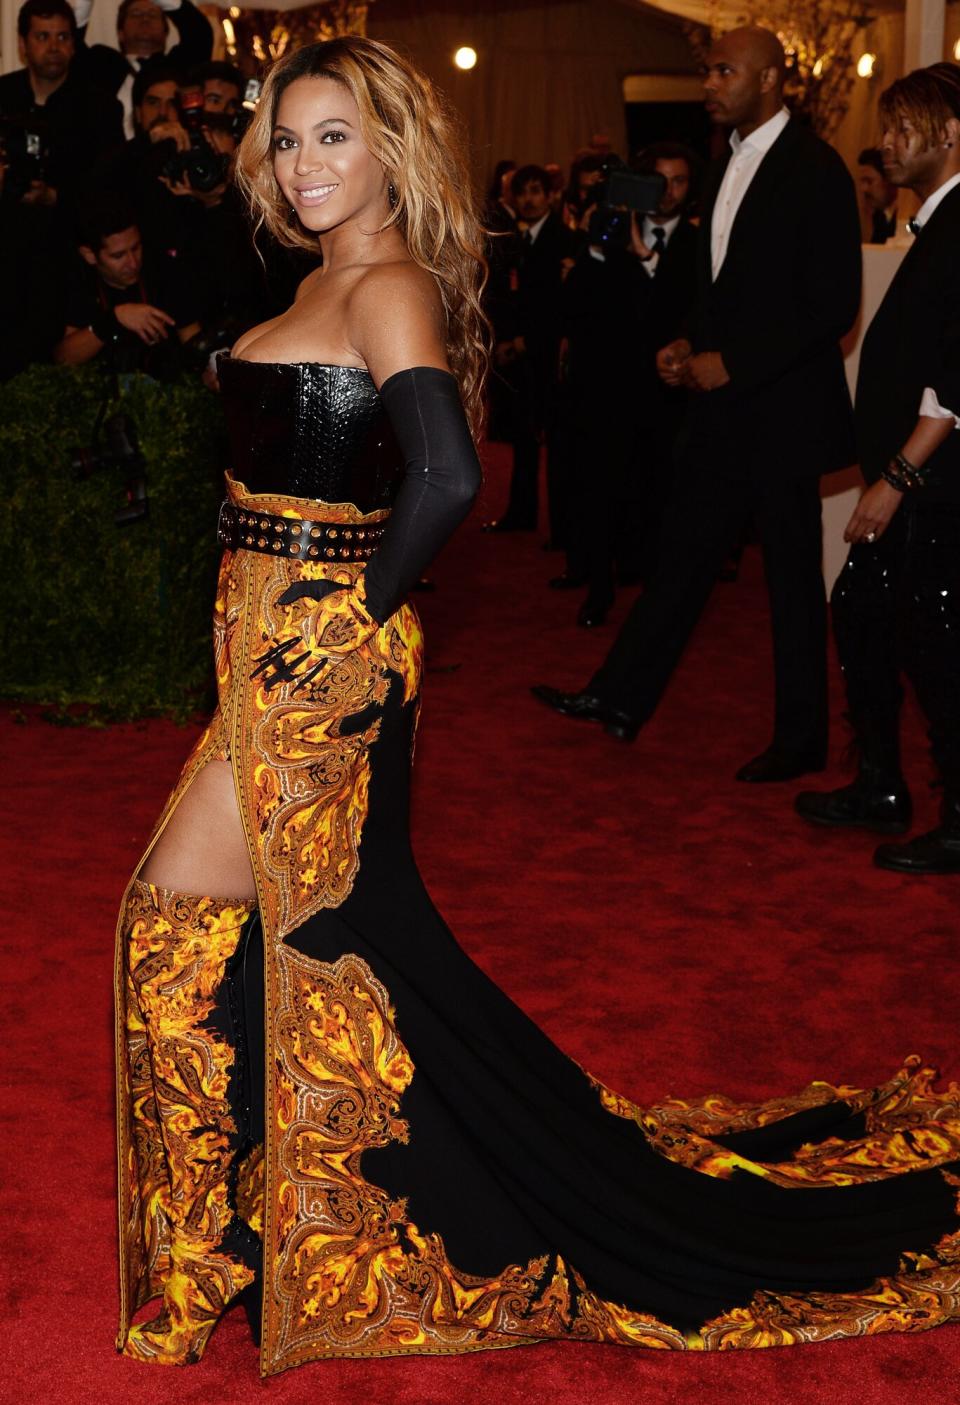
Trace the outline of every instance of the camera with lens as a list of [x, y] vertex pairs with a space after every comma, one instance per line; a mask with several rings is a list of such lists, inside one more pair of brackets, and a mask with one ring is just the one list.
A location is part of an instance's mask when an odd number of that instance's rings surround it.
[[588, 231], [591, 244], [614, 248], [626, 248], [629, 242], [632, 213], [645, 214], [655, 212], [666, 189], [666, 179], [658, 172], [638, 172], [631, 170], [614, 155], [605, 161], [601, 180], [589, 191], [595, 207], [589, 221]]
[[104, 405], [98, 418], [90, 444], [75, 451], [70, 465], [79, 479], [89, 479], [96, 471], [116, 474], [122, 481], [122, 496], [114, 515], [116, 525], [123, 525], [143, 519], [149, 513], [144, 459], [139, 447], [135, 426], [129, 416], [120, 411], [106, 417]]
[[45, 133], [37, 122], [3, 116], [0, 120], [0, 163], [5, 166], [3, 185], [4, 196], [17, 201], [28, 192], [33, 182], [46, 181], [49, 146]]
[[238, 314], [234, 315], [227, 310], [222, 310], [215, 320], [203, 326], [181, 349], [185, 366], [190, 370], [203, 371], [208, 365], [213, 354], [231, 347], [243, 332], [249, 329], [249, 318]]
[[224, 119], [204, 111], [202, 93], [187, 93], [183, 99], [180, 121], [190, 137], [190, 148], [185, 151], [177, 151], [164, 161], [161, 171], [162, 176], [175, 183], [185, 183], [198, 193], [209, 193], [228, 178], [230, 159], [228, 155], [215, 151], [202, 129], [217, 126], [230, 128], [231, 118]]

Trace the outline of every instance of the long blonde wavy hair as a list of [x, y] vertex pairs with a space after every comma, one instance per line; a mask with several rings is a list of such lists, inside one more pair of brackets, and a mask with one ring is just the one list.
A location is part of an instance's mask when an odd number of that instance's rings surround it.
[[317, 235], [304, 229], [285, 200], [274, 175], [272, 137], [280, 97], [288, 85], [301, 77], [329, 77], [345, 85], [358, 105], [362, 141], [382, 166], [397, 199], [383, 228], [397, 225], [412, 259], [436, 278], [445, 311], [447, 355], [475, 434], [481, 427], [483, 389], [489, 354], [489, 329], [480, 301], [486, 277], [483, 231], [476, 211], [459, 124], [428, 79], [387, 45], [353, 35], [304, 47], [278, 61], [267, 76], [257, 110], [238, 150], [236, 182], [250, 203], [258, 230], [263, 225], [281, 244], [317, 251]]

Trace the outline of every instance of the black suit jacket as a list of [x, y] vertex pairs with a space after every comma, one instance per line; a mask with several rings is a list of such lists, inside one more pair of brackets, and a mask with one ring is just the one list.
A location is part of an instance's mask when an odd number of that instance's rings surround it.
[[[209, 21], [189, 0], [183, 0], [178, 10], [165, 12], [178, 33], [179, 41], [168, 53], [157, 57], [183, 71], [210, 60], [212, 52], [213, 33]], [[137, 71], [118, 49], [100, 43], [87, 48], [84, 39], [84, 30], [78, 33], [77, 60], [85, 77], [99, 87], [115, 95], [129, 74]]]
[[[943, 198], [903, 260], [865, 336], [860, 357], [856, 397], [856, 414], [861, 466], [867, 482], [875, 482], [892, 455], [900, 451], [916, 423], [924, 388], [932, 387], [941, 406], [960, 414], [960, 185]], [[931, 475], [929, 486], [915, 492], [917, 501], [960, 503], [960, 430], [955, 430], [928, 461]]]
[[650, 371], [656, 376], [654, 359], [658, 351], [677, 336], [688, 322], [697, 287], [698, 229], [685, 218], [681, 218], [657, 264], [655, 276], [651, 277], [641, 268], [642, 277], [635, 284], [635, 301], [642, 358]]
[[543, 224], [533, 244], [528, 247], [523, 244], [521, 235], [515, 313], [518, 334], [524, 336], [530, 357], [555, 362], [562, 324], [561, 301], [563, 261], [575, 257], [583, 241], [565, 225], [559, 215], [551, 213]]
[[0, 115], [21, 119], [42, 134], [49, 144], [50, 153], [47, 165], [47, 178], [61, 195], [71, 196], [82, 189], [85, 178], [99, 158], [122, 142], [122, 109], [119, 103], [82, 77], [72, 64], [67, 79], [41, 106], [36, 104], [27, 69], [19, 69], [0, 77]]
[[691, 397], [691, 418], [700, 430], [722, 429], [744, 454], [753, 454], [758, 472], [777, 472], [792, 477], [834, 471], [855, 458], [852, 411], [839, 342], [855, 321], [860, 301], [861, 265], [859, 212], [853, 182], [838, 153], [793, 118], [759, 165], [736, 214], [724, 262], [715, 281], [712, 276], [710, 235], [713, 209], [729, 156], [712, 166], [706, 181], [698, 256], [698, 285], [690, 332], [695, 351], [719, 351], [731, 378], [729, 387]]

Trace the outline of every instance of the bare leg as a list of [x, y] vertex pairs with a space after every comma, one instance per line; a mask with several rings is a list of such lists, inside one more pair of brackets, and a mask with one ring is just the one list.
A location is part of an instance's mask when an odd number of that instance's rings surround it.
[[243, 828], [238, 808], [231, 767], [227, 761], [211, 761], [202, 769], [190, 784], [139, 874], [143, 880], [174, 892], [244, 900], [256, 898], [256, 890]]

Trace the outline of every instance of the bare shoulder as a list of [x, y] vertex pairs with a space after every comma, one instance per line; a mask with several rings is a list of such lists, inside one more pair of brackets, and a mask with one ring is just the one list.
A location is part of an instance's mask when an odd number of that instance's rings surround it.
[[352, 288], [350, 296], [350, 315], [364, 318], [381, 314], [394, 318], [398, 316], [425, 317], [438, 327], [443, 319], [442, 301], [437, 281], [434, 276], [409, 259], [372, 264], [365, 269]]
[[442, 300], [436, 278], [410, 260], [396, 260], [368, 266], [351, 288], [346, 313], [349, 340], [377, 383], [398, 371], [413, 366], [434, 366], [447, 369], [445, 318]]

